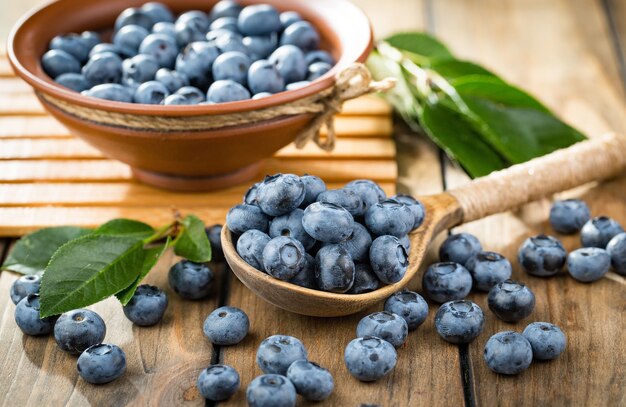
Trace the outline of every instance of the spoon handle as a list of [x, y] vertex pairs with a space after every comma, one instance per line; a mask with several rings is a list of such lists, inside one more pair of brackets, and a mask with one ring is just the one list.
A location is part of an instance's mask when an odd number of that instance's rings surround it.
[[462, 223], [473, 221], [493, 214], [503, 212], [548, 195], [575, 187], [589, 182], [613, 177], [626, 171], [626, 136], [611, 134], [578, 143], [571, 146], [488, 175], [449, 192], [459, 201], [463, 214]]

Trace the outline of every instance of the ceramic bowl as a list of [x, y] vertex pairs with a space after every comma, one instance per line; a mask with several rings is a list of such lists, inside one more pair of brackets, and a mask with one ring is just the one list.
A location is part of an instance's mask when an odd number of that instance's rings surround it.
[[[261, 121], [253, 124], [216, 128], [203, 128], [201, 123], [225, 114], [238, 113], [272, 107], [309, 97], [333, 86], [335, 73], [355, 62], [364, 62], [372, 48], [372, 30], [368, 19], [362, 11], [347, 0], [266, 0], [258, 1], [242, 0], [240, 4], [269, 3], [281, 10], [295, 10], [317, 27], [322, 38], [321, 48], [328, 50], [338, 62], [332, 71], [305, 87], [276, 94], [267, 98], [211, 105], [183, 106], [161, 106], [123, 103], [89, 98], [58, 85], [43, 71], [40, 61], [54, 35], [87, 30], [100, 31], [106, 39], [118, 14], [126, 8], [140, 6], [148, 0], [57, 0], [33, 11], [20, 20], [9, 36], [8, 51], [11, 64], [16, 73], [33, 87], [37, 96], [47, 111], [68, 127], [70, 131], [98, 149], [106, 156], [129, 164], [136, 178], [151, 185], [174, 190], [193, 191], [217, 189], [246, 181], [257, 175], [259, 163], [293, 141], [297, 135], [313, 118], [313, 114], [299, 114]], [[178, 14], [191, 9], [209, 10], [217, 0], [160, 0]], [[196, 123], [191, 130], [187, 124], [192, 122]]]

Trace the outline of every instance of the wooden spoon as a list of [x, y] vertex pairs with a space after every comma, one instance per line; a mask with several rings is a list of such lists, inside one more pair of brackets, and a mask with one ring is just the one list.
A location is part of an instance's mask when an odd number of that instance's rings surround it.
[[305, 288], [276, 279], [248, 265], [236, 252], [231, 232], [224, 226], [221, 238], [225, 258], [235, 274], [248, 288], [265, 300], [281, 308], [299, 314], [322, 317], [333, 317], [353, 314], [380, 302], [405, 287], [418, 271], [430, 243], [438, 233], [455, 226], [514, 208], [542, 197], [596, 180], [601, 180], [618, 175], [626, 171], [626, 138], [622, 136], [609, 135], [578, 143], [572, 146], [475, 180], [467, 185], [451, 191], [419, 198], [426, 208], [426, 217], [424, 223], [410, 235], [411, 239], [410, 264], [402, 280], [369, 293], [353, 295], [332, 293]]

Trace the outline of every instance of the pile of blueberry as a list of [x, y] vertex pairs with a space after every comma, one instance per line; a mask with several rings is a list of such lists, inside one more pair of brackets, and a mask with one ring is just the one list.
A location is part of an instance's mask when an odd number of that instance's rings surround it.
[[409, 196], [399, 194], [389, 199], [379, 185], [369, 180], [355, 180], [340, 189], [327, 190], [324, 182], [318, 177], [310, 175], [276, 174], [251, 187], [245, 195], [243, 203], [230, 209], [227, 216], [227, 226], [237, 239], [236, 248], [242, 259], [255, 268], [275, 278], [308, 288], [338, 293], [359, 294], [375, 290], [382, 284], [392, 284], [402, 280], [408, 265], [409, 240], [408, 233], [422, 224], [425, 214], [423, 204]]
[[54, 37], [41, 60], [44, 71], [59, 84], [87, 96], [115, 101], [131, 103], [176, 105], [211, 104], [261, 98], [277, 93], [302, 87], [326, 74], [336, 62], [329, 53], [319, 49], [320, 35], [314, 26], [294, 11], [280, 12], [270, 5], [258, 4], [242, 7], [235, 0], [221, 0], [208, 13], [198, 10], [187, 11], [176, 18], [165, 5], [157, 2], [148, 2], [141, 7], [125, 9], [116, 19], [111, 43], [103, 43], [97, 33], [90, 31], [79, 34], [67, 34]]

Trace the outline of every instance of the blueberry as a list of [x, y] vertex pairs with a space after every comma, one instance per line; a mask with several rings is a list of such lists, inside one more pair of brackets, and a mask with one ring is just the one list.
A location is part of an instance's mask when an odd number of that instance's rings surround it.
[[601, 217], [596, 217], [588, 221], [581, 229], [581, 242], [584, 247], [596, 247], [604, 249], [612, 238], [617, 235], [625, 232], [622, 226], [613, 219], [605, 216], [599, 216]]
[[225, 16], [214, 20], [210, 25], [209, 30], [214, 30], [223, 29], [228, 30], [235, 33], [238, 33], [237, 18], [233, 17]]
[[160, 34], [165, 35], [176, 41], [176, 35], [175, 26], [173, 23], [167, 22], [158, 22], [153, 26], [152, 31], [153, 34]]
[[102, 43], [95, 45], [91, 50], [88, 57], [90, 58], [97, 54], [101, 53], [110, 52], [115, 54], [119, 56], [122, 55], [122, 51], [116, 45], [109, 43]]
[[291, 237], [280, 236], [274, 238], [268, 242], [263, 250], [263, 263], [265, 271], [270, 275], [278, 279], [286, 281], [289, 280], [299, 273], [305, 266], [305, 249], [299, 241]]
[[318, 195], [326, 190], [326, 185], [324, 181], [319, 177], [312, 175], [305, 174], [299, 178], [303, 182], [305, 190], [305, 198], [301, 204], [301, 208], [305, 209], [304, 208], [317, 200]]
[[581, 200], [575, 199], [567, 199], [569, 200], [555, 201], [551, 207], [549, 219], [553, 229], [559, 233], [566, 234], [572, 234], [577, 233], [590, 218], [590, 211], [586, 203]]
[[149, 2], [142, 5], [140, 10], [151, 18], [154, 23], [166, 22], [170, 23], [174, 21], [174, 15], [168, 7], [162, 3], [158, 2]]
[[359, 380], [367, 382], [377, 380], [381, 378], [391, 371], [395, 367], [397, 360], [397, 354], [395, 348], [388, 342], [380, 338], [368, 336], [361, 338], [357, 338], [351, 341], [347, 346], [344, 353], [344, 361], [350, 374]]
[[307, 66], [305, 62], [303, 52], [295, 46], [291, 45], [283, 45], [275, 50], [269, 57], [269, 61], [274, 64], [285, 81], [285, 83], [291, 83], [301, 81], [306, 77], [307, 70]]
[[222, 17], [237, 17], [241, 11], [242, 7], [238, 3], [237, 1], [229, 0], [221, 0], [215, 4], [211, 10], [210, 15], [211, 19], [215, 20]]
[[305, 264], [302, 270], [288, 281], [293, 284], [303, 287], [313, 289], [317, 289], [317, 284], [315, 276], [315, 269], [316, 263], [314, 258], [309, 254], [305, 252]]
[[428, 315], [429, 308], [427, 303], [424, 298], [415, 292], [404, 290], [391, 295], [384, 303], [384, 310], [402, 317], [406, 322], [409, 330], [413, 330], [420, 326], [424, 322]]
[[285, 86], [285, 90], [289, 91], [299, 89], [309, 85], [311, 83], [308, 81], [296, 81], [298, 82], [293, 82], [288, 84]]
[[243, 202], [245, 204], [258, 206], [258, 188], [261, 184], [263, 182], [257, 182], [250, 187], [244, 195]]
[[102, 343], [106, 334], [106, 326], [102, 318], [96, 313], [92, 311], [84, 309], [77, 309], [63, 314], [59, 317], [54, 327], [54, 337], [59, 348], [74, 355], [78, 355], [90, 347]]
[[134, 85], [138, 86], [143, 83], [154, 79], [156, 73], [159, 69], [159, 65], [156, 59], [150, 55], [140, 54], [131, 58], [124, 60], [122, 64], [122, 82], [129, 86]]
[[459, 233], [451, 235], [444, 241], [439, 250], [439, 257], [442, 262], [453, 262], [461, 264], [465, 264], [469, 259], [471, 257], [482, 250], [482, 247], [479, 241], [474, 235], [467, 233]]
[[413, 229], [417, 229], [423, 222], [425, 218], [425, 208], [422, 202], [409, 195], [399, 194], [391, 198], [406, 205], [410, 209], [413, 214], [414, 218]]
[[90, 44], [86, 41], [84, 37], [78, 34], [73, 33], [69, 34], [56, 36], [51, 40], [49, 48], [64, 51], [71, 55], [82, 64], [87, 60], [91, 49]]
[[281, 13], [279, 17], [281, 22], [282, 28], [283, 30], [289, 26], [290, 25], [296, 22], [302, 21], [302, 18], [299, 13], [298, 13], [294, 11], [286, 11]]
[[372, 237], [366, 228], [362, 225], [354, 221], [353, 231], [348, 239], [338, 244], [347, 250], [355, 262], [367, 262], [369, 259], [369, 253], [372, 242]]
[[305, 250], [309, 250], [315, 243], [315, 239], [307, 234], [302, 225], [302, 219], [304, 212], [303, 210], [298, 208], [288, 214], [282, 215], [275, 218], [270, 222], [269, 233], [270, 237], [286, 236], [291, 237], [299, 241], [304, 246]]
[[232, 102], [250, 99], [251, 96], [248, 90], [242, 85], [232, 80], [219, 80], [211, 84], [207, 93], [207, 101], [213, 103], [223, 103]]
[[129, 103], [133, 102], [133, 94], [131, 89], [118, 84], [105, 83], [105, 84], [96, 85], [91, 89], [81, 92], [86, 96], [102, 99], [113, 101]]
[[243, 37], [239, 34], [235, 32], [230, 31], [223, 29], [211, 31], [207, 34], [207, 40], [213, 43], [222, 53], [231, 52], [239, 52], [243, 54], [247, 55], [248, 49], [243, 43]]
[[250, 67], [251, 62], [248, 56], [241, 52], [235, 51], [230, 51], [223, 54], [219, 55], [213, 64], [212, 71], [214, 80], [225, 80], [229, 79], [242, 84], [246, 84], [248, 71]]
[[139, 49], [139, 53], [149, 55], [155, 58], [160, 67], [173, 68], [178, 54], [178, 50], [177, 45], [171, 37], [163, 34], [149, 34], [141, 43]]
[[163, 100], [163, 105], [189, 105], [193, 104], [190, 100], [179, 94], [172, 94], [168, 96]]
[[396, 236], [385, 235], [377, 238], [373, 241], [370, 250], [369, 257], [372, 268], [375, 273], [381, 281], [387, 284], [393, 284], [401, 280], [405, 275], [409, 262], [408, 255], [404, 247]]
[[265, 233], [255, 229], [251, 229], [243, 233], [239, 238], [236, 246], [239, 256], [250, 265], [256, 269], [263, 271], [265, 271], [263, 260], [263, 250], [271, 238]]
[[265, 35], [281, 30], [281, 23], [278, 11], [273, 6], [265, 4], [257, 4], [243, 8], [238, 16], [238, 27], [240, 32], [246, 35]]
[[210, 268], [205, 264], [192, 262], [187, 260], [182, 260], [171, 267], [168, 276], [168, 281], [171, 288], [184, 299], [197, 300], [205, 298], [209, 296], [212, 283], [214, 279], [214, 274]]
[[154, 79], [159, 82], [166, 86], [166, 87], [171, 94], [175, 92], [184, 86], [189, 86], [189, 81], [185, 74], [181, 73], [177, 71], [165, 68], [157, 69]]
[[295, 407], [296, 403], [296, 390], [292, 382], [282, 375], [274, 374], [266, 374], [256, 377], [249, 385], [246, 392], [247, 403], [249, 407]]
[[308, 67], [315, 63], [319, 62], [323, 62], [332, 66], [336, 63], [334, 59], [327, 51], [319, 50], [308, 52], [305, 56], [305, 61]]
[[110, 52], [103, 52], [93, 55], [82, 69], [82, 73], [89, 82], [93, 84], [116, 83], [120, 82], [122, 75], [122, 60], [117, 54]]
[[611, 257], [611, 261], [613, 268], [615, 272], [621, 275], [626, 275], [626, 233], [621, 233], [612, 238], [607, 247], [607, 251]]
[[482, 309], [476, 304], [467, 300], [461, 300], [459, 301], [452, 301], [445, 303], [440, 307], [435, 316], [435, 327], [439, 335], [445, 340], [451, 343], [458, 344], [470, 343], [483, 331], [484, 323], [484, 315]]
[[229, 210], [226, 220], [227, 226], [231, 232], [239, 234], [243, 233], [248, 230], [256, 229], [262, 232], [267, 232], [269, 221], [268, 217], [258, 206], [245, 204], [241, 204], [235, 206]]
[[55, 80], [56, 83], [67, 88], [77, 92], [81, 92], [90, 88], [90, 84], [87, 80], [82, 74], [76, 73], [66, 73], [58, 76]]
[[197, 104], [201, 103], [205, 101], [205, 96], [203, 92], [199, 89], [193, 86], [183, 86], [174, 93], [181, 96], [182, 96], [191, 104]]
[[567, 252], [559, 240], [553, 237], [545, 235], [540, 235], [526, 239], [520, 248], [518, 254], [518, 261], [526, 272], [531, 275], [543, 277], [552, 276], [562, 270], [566, 260]]
[[319, 34], [313, 25], [306, 21], [299, 21], [293, 23], [286, 27], [281, 37], [280, 44], [283, 45], [294, 45], [304, 51], [311, 51], [317, 49], [320, 43], [320, 38]]
[[273, 64], [267, 60], [258, 60], [251, 65], [247, 74], [247, 82], [252, 93], [257, 94], [266, 92], [271, 93], [277, 93], [284, 90], [284, 81], [274, 64]]
[[127, 8], [118, 16], [115, 22], [114, 27], [115, 33], [121, 29], [125, 26], [132, 25], [136, 25], [141, 27], [147, 30], [151, 29], [155, 22], [150, 15], [143, 10], [139, 8]]
[[298, 208], [304, 199], [306, 191], [303, 183], [298, 176], [291, 174], [277, 174], [275, 175], [266, 177], [262, 183], [258, 186], [257, 195], [257, 202], [260, 208], [267, 214], [271, 216], [279, 216], [289, 213]]
[[[96, 46], [102, 42], [99, 34], [93, 31], [84, 31], [81, 35], [82, 38], [84, 42], [87, 46], [90, 51]], [[89, 53], [88, 56], [90, 56]]]
[[399, 240], [407, 253], [411, 252], [410, 251], [411, 245], [411, 241], [409, 235], [402, 236], [404, 237], [399, 238]]
[[488, 305], [492, 312], [500, 319], [506, 322], [515, 322], [523, 319], [529, 316], [533, 311], [535, 304], [535, 295], [527, 286], [522, 283], [508, 279], [495, 285], [490, 291], [488, 297]]
[[67, 52], [60, 50], [48, 50], [43, 56], [41, 60], [42, 67], [47, 74], [54, 79], [63, 74], [70, 73], [80, 73], [81, 69], [79, 61]]
[[282, 375], [286, 374], [289, 367], [294, 361], [302, 359], [307, 360], [307, 352], [302, 342], [298, 339], [294, 337], [285, 335], [273, 335], [263, 340], [260, 345], [257, 352], [256, 359], [258, 365], [264, 373], [270, 373]]
[[407, 205], [393, 199], [389, 199], [380, 203], [376, 203], [370, 206], [365, 214], [365, 222], [369, 230], [376, 235], [380, 236], [385, 235], [392, 235], [400, 238], [406, 235], [413, 229], [414, 219], [414, 215]]
[[207, 89], [211, 81], [211, 71], [214, 64], [219, 55], [219, 50], [215, 45], [202, 41], [198, 41], [189, 43], [177, 57], [175, 65], [175, 70], [187, 76], [190, 84], [201, 89]]
[[296, 392], [301, 395], [307, 400], [312, 401], [319, 401], [327, 399], [332, 393], [334, 388], [334, 380], [331, 373], [326, 369], [313, 362], [305, 360], [298, 360], [291, 364], [287, 372], [287, 376], [296, 389]]
[[14, 316], [17, 325], [24, 334], [32, 336], [45, 335], [49, 334], [53, 329], [55, 321], [55, 317], [40, 318], [40, 300], [38, 294], [29, 294], [17, 303]]
[[37, 275], [27, 275], [21, 277], [13, 282], [10, 289], [10, 295], [11, 299], [14, 304], [18, 304], [21, 300], [31, 294], [38, 294], [40, 289], [41, 277]]
[[533, 358], [533, 352], [530, 343], [525, 337], [518, 333], [511, 331], [503, 331], [491, 336], [486, 343], [484, 350], [484, 359], [488, 367], [494, 372], [500, 374], [512, 375], [521, 373], [529, 367]]
[[227, 365], [216, 364], [210, 366], [202, 371], [198, 377], [196, 385], [199, 391], [205, 399], [212, 401], [222, 401], [227, 399], [234, 395], [240, 387], [240, 378], [238, 372], [233, 368]]
[[567, 257], [567, 266], [569, 274], [575, 279], [581, 282], [593, 282], [602, 278], [609, 271], [611, 264], [611, 257], [606, 250], [595, 247], [585, 247], [572, 251]]
[[277, 48], [278, 44], [278, 37], [274, 34], [263, 36], [249, 36], [243, 38], [242, 43], [245, 47], [252, 60], [257, 60], [269, 57], [270, 54]]
[[130, 57], [138, 54], [139, 48], [143, 40], [149, 35], [149, 31], [142, 27], [135, 25], [128, 25], [121, 28], [113, 37], [113, 44], [117, 46], [125, 56]]
[[307, 207], [304, 212], [302, 223], [304, 228], [308, 234], [317, 240], [328, 243], [338, 243], [347, 240], [353, 232], [354, 226], [354, 220], [351, 214], [345, 209], [335, 204], [323, 202], [315, 202]]
[[376, 290], [380, 286], [380, 281], [369, 265], [365, 264], [355, 264], [355, 275], [354, 282], [351, 288], [346, 292], [349, 294], [360, 294], [370, 292]]
[[522, 334], [528, 341], [531, 345], [534, 359], [543, 360], [552, 360], [556, 358], [565, 350], [566, 344], [566, 337], [562, 330], [556, 325], [546, 322], [533, 322], [526, 327]]
[[176, 40], [179, 46], [183, 47], [190, 43], [205, 40], [205, 36], [209, 28], [210, 22], [208, 16], [203, 12], [195, 10], [184, 13], [179, 16], [175, 23], [175, 32]]
[[221, 232], [223, 228], [221, 224], [216, 224], [209, 227], [205, 228], [205, 231], [210, 243], [212, 251], [212, 261], [219, 261], [224, 259], [223, 249], [221, 242]]
[[97, 344], [84, 351], [79, 357], [77, 363], [77, 370], [82, 379], [89, 383], [96, 384], [103, 384], [108, 383], [122, 376], [126, 370], [126, 356], [123, 350], [116, 345], [108, 344]]
[[472, 287], [478, 290], [488, 292], [493, 286], [510, 278], [512, 273], [512, 267], [510, 262], [505, 257], [498, 253], [486, 251], [481, 251], [469, 258], [465, 265], [466, 268], [471, 274], [473, 281]]
[[355, 180], [347, 184], [344, 188], [354, 190], [361, 198], [365, 204], [366, 210], [375, 204], [384, 201], [386, 198], [386, 194], [379, 185], [372, 181], [368, 180]]
[[355, 266], [352, 258], [346, 248], [338, 244], [323, 246], [316, 254], [316, 265], [315, 274], [317, 285], [320, 290], [341, 293], [347, 292], [353, 285], [355, 278]]
[[465, 298], [471, 290], [472, 286], [472, 277], [469, 271], [460, 264], [452, 262], [443, 262], [430, 265], [423, 276], [422, 283], [422, 288], [430, 299], [436, 302], [441, 303]]
[[208, 315], [204, 323], [203, 328], [204, 333], [211, 343], [222, 346], [227, 345], [234, 345], [242, 341], [248, 333], [250, 324], [249, 319], [245, 312], [240, 309], [235, 307], [224, 306], [216, 309]]
[[406, 321], [400, 316], [390, 312], [385, 311], [373, 313], [361, 319], [357, 325], [356, 334], [357, 337], [373, 336], [383, 339], [390, 343], [396, 348], [402, 346], [406, 340], [408, 333], [408, 326]]
[[322, 191], [317, 197], [317, 201], [322, 202], [326, 202], [341, 206], [347, 210], [354, 218], [359, 217], [364, 215], [366, 207], [360, 196], [353, 190], [344, 188], [342, 189], [337, 189]]
[[307, 75], [307, 81], [313, 81], [321, 77], [327, 73], [332, 69], [332, 66], [324, 62], [317, 62], [308, 66]]
[[134, 94], [133, 99], [135, 103], [144, 104], [162, 104], [165, 98], [169, 96], [169, 92], [165, 86], [161, 82], [155, 81], [149, 81], [141, 84], [137, 89]]
[[145, 284], [138, 286], [132, 298], [123, 308], [124, 313], [127, 318], [136, 325], [141, 326], [153, 326], [161, 321], [168, 306], [168, 299], [166, 293], [157, 287]]

